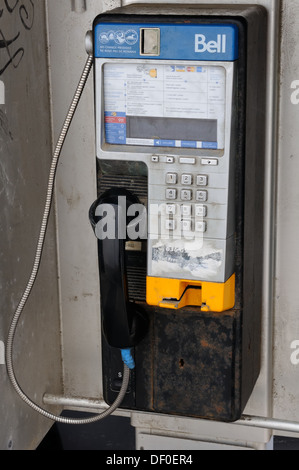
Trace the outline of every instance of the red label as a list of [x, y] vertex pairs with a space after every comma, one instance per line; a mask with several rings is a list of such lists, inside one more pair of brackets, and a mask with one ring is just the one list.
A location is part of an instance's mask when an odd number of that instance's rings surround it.
[[126, 124], [126, 117], [109, 116], [106, 116], [105, 119], [105, 123], [111, 123], [122, 124]]

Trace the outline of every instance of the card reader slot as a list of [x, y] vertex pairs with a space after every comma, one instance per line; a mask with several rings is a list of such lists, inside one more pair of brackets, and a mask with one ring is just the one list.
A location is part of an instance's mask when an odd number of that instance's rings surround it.
[[141, 28], [140, 50], [140, 54], [142, 55], [153, 56], [159, 56], [160, 54], [160, 29], [158, 28]]

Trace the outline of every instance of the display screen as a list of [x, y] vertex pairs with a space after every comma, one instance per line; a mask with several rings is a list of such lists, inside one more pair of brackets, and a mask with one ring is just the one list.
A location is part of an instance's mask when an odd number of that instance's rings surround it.
[[196, 148], [211, 149], [224, 149], [225, 120], [226, 78], [224, 67], [218, 66], [158, 65], [138, 64], [115, 64], [109, 63], [104, 66], [104, 100], [105, 134], [106, 142], [110, 144]]

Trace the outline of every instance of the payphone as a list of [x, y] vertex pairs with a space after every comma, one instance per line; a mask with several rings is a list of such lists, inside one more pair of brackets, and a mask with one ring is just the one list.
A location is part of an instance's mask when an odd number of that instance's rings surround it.
[[[113, 155], [103, 151], [103, 140], [98, 142], [98, 158], [128, 160], [129, 151], [131, 159], [143, 162], [148, 170], [148, 245], [147, 300], [148, 304], [178, 308], [181, 304], [197, 305], [205, 310], [222, 311], [234, 307], [234, 164], [236, 139], [233, 114], [234, 104], [238, 33], [235, 25], [158, 24], [111, 24], [99, 23], [95, 28], [96, 39], [95, 52], [102, 60], [96, 59], [96, 76], [103, 77], [103, 82], [96, 77], [97, 94], [97, 109], [101, 109], [97, 126], [105, 129], [105, 144], [114, 147]], [[225, 284], [220, 286], [207, 286], [206, 282]], [[148, 61], [143, 61], [150, 56], [160, 59]], [[192, 292], [184, 294], [187, 286]], [[108, 61], [106, 56], [115, 58]], [[190, 57], [188, 62], [181, 60]]]
[[[32, 273], [10, 326], [6, 349], [7, 372], [16, 392], [32, 408], [50, 419], [72, 424], [92, 423], [108, 415], [120, 405], [129, 409], [235, 422], [240, 417], [250, 396], [260, 371], [262, 290], [264, 153], [265, 139], [265, 80], [267, 40], [267, 18], [265, 10], [260, 6], [235, 7], [230, 10], [203, 9], [199, 7], [173, 9], [163, 5], [163, 14], [158, 16], [151, 6], [133, 6], [96, 17], [92, 34], [94, 55], [88, 59], [60, 135], [52, 160], [45, 208]], [[103, 414], [82, 420], [57, 417], [36, 405], [19, 387], [13, 368], [13, 342], [18, 322], [37, 276], [53, 194], [55, 174], [61, 150], [93, 62], [94, 67], [97, 149], [98, 197], [90, 209], [89, 216], [98, 241], [102, 326], [102, 355], [104, 399], [111, 405]]]
[[260, 327], [262, 282], [263, 168], [266, 35], [267, 24], [265, 11], [259, 7], [234, 8], [233, 15], [223, 11], [216, 17], [212, 10], [190, 9], [157, 16], [150, 7], [143, 7], [141, 14], [134, 5], [124, 11], [101, 15], [95, 19], [93, 34], [94, 41], [98, 187], [98, 199], [91, 208], [90, 215], [98, 239], [103, 327], [103, 369], [105, 398], [108, 403], [113, 401], [120, 387], [121, 365], [117, 348], [132, 348], [136, 364], [123, 406], [132, 409], [232, 421], [240, 417], [258, 376], [260, 365]]

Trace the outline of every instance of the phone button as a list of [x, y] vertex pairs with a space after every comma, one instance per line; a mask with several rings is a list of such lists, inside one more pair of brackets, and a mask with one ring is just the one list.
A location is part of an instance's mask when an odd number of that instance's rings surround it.
[[208, 176], [200, 175], [198, 175], [196, 179], [196, 182], [197, 186], [207, 186], [208, 184]]
[[187, 201], [191, 201], [192, 199], [192, 191], [190, 190], [181, 190], [181, 200]]
[[195, 165], [196, 161], [196, 159], [195, 158], [185, 157], [180, 157], [179, 161], [181, 165], [182, 164], [188, 164]]
[[177, 190], [175, 189], [166, 189], [166, 199], [171, 200], [175, 200], [177, 197]]
[[168, 173], [166, 176], [166, 184], [177, 184], [178, 180], [177, 174], [173, 173]]
[[190, 174], [183, 174], [181, 177], [181, 181], [182, 185], [189, 185], [189, 186], [193, 184], [193, 176]]
[[182, 220], [181, 223], [181, 229], [184, 231], [188, 231], [188, 232], [192, 230], [192, 221], [190, 220]]
[[218, 166], [219, 162], [217, 159], [212, 159], [205, 158], [201, 159], [201, 164], [207, 166]]
[[181, 208], [181, 215], [188, 217], [190, 217], [192, 214], [192, 206], [190, 205], [182, 205]]
[[196, 217], [207, 217], [207, 206], [201, 205], [196, 205], [195, 208], [195, 213]]
[[208, 192], [206, 191], [196, 191], [196, 200], [199, 201], [206, 202], [208, 198]]
[[206, 222], [196, 222], [195, 224], [195, 228], [196, 232], [205, 233], [207, 229], [207, 225]]
[[176, 204], [167, 204], [166, 207], [166, 214], [169, 215], [176, 215], [176, 208], [177, 208]]

